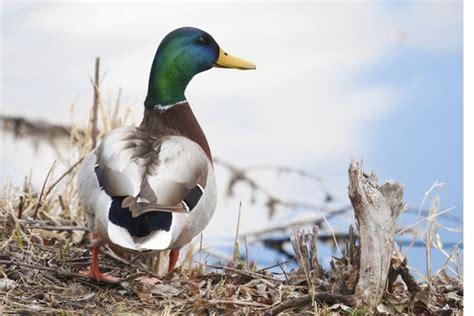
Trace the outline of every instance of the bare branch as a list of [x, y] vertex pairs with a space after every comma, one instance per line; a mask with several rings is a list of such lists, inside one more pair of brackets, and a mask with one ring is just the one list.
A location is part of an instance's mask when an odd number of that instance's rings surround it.
[[[276, 211], [278, 206], [281, 206], [290, 209], [296, 209], [319, 210], [324, 207], [326, 203], [332, 201], [332, 196], [329, 196], [327, 192], [325, 192], [326, 197], [324, 203], [318, 204], [312, 203], [310, 202], [289, 200], [281, 198], [262, 185], [258, 183], [255, 179], [248, 175], [249, 171], [256, 170], [251, 167], [247, 169], [240, 168], [228, 162], [218, 158], [214, 158], [215, 163], [227, 169], [230, 173], [230, 179], [227, 186], [227, 195], [231, 197], [234, 193], [234, 188], [236, 184], [242, 182], [249, 186], [252, 192], [251, 200], [252, 204], [256, 198], [256, 193], [260, 193], [264, 195], [267, 201], [266, 206], [268, 211], [269, 217], [272, 217]], [[302, 169], [285, 168], [278, 166], [276, 170], [285, 170], [285, 172], [293, 172], [308, 177], [311, 175], [304, 173]], [[313, 180], [316, 176], [312, 175]]]

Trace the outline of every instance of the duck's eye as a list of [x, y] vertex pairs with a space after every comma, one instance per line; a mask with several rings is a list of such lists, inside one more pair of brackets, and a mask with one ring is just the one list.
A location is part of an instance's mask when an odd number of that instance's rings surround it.
[[199, 37], [196, 41], [197, 44], [201, 45], [205, 45], [206, 43], [206, 41], [204, 37]]

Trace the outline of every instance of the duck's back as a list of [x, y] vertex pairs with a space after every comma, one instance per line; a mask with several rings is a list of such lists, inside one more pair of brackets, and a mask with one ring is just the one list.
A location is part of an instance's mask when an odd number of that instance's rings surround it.
[[[215, 209], [215, 182], [211, 162], [203, 148], [189, 138], [177, 135], [159, 135], [148, 129], [132, 127], [123, 127], [114, 130], [104, 138], [100, 146], [86, 157], [79, 173], [79, 192], [81, 200], [87, 210], [89, 227], [113, 243], [123, 248], [137, 250], [170, 248], [175, 243], [187, 243], [206, 226]], [[190, 225], [191, 220], [196, 221], [195, 225]]]

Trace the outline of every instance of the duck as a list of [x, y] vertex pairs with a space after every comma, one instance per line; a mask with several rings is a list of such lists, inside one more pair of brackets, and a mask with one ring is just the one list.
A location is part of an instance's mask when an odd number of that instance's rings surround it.
[[173, 271], [179, 257], [179, 251], [206, 228], [215, 211], [217, 198], [215, 177], [212, 154], [206, 137], [185, 96], [185, 90], [195, 75], [213, 68], [256, 70], [255, 64], [226, 53], [208, 32], [192, 27], [182, 27], [171, 32], [163, 38], [157, 49], [150, 71], [147, 94], [144, 103], [144, 116], [140, 125], [119, 127], [105, 135], [98, 146], [85, 156], [78, 173], [78, 196], [85, 210], [87, 226], [92, 235], [92, 259], [86, 275], [98, 281], [116, 281], [116, 279], [100, 271], [98, 259], [101, 246], [108, 244], [113, 249], [132, 253], [169, 250], [168, 272]]

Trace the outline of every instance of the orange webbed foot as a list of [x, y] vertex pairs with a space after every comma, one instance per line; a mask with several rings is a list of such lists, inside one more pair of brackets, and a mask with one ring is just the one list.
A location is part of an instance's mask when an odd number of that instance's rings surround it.
[[101, 273], [99, 269], [98, 263], [98, 259], [100, 248], [100, 243], [96, 243], [96, 235], [94, 232], [92, 236], [93, 240], [92, 255], [92, 259], [91, 264], [88, 271], [79, 271], [79, 274], [86, 276], [99, 282], [116, 283], [120, 282], [120, 279]]
[[80, 274], [94, 280], [98, 282], [115, 283], [119, 283], [121, 279], [101, 273], [98, 269], [90, 269], [87, 271], [79, 271], [79, 275]]

